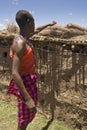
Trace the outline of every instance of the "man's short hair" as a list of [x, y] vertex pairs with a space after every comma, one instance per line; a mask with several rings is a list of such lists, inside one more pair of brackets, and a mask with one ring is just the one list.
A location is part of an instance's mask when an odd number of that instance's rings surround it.
[[16, 14], [16, 18], [15, 16], [16, 21], [19, 26], [19, 27], [23, 27], [26, 23], [32, 21], [33, 20], [34, 22], [34, 19], [32, 15], [30, 15], [32, 14], [25, 10], [19, 10]]

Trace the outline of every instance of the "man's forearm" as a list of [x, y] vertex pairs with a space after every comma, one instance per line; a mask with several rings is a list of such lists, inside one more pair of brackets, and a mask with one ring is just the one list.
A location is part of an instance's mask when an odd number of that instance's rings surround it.
[[23, 97], [26, 101], [30, 99], [31, 98], [27, 91], [26, 90], [23, 82], [20, 75], [13, 75], [13, 78], [19, 90]]

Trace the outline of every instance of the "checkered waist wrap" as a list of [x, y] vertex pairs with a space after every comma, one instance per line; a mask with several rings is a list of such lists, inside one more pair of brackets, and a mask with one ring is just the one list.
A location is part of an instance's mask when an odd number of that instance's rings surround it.
[[[9, 85], [8, 92], [6, 93], [11, 94], [12, 94], [16, 96], [18, 99], [18, 125], [20, 126], [25, 125], [32, 121], [35, 115], [35, 112], [31, 109], [29, 109], [26, 105], [25, 103], [24, 105], [23, 99], [24, 101], [24, 97], [23, 97], [18, 89], [18, 88], [15, 83], [13, 79], [12, 79]], [[26, 89], [29, 94], [34, 101], [36, 106], [37, 104], [37, 90], [36, 83], [37, 75], [35, 74], [24, 74], [26, 75], [22, 75], [21, 77], [25, 86]]]

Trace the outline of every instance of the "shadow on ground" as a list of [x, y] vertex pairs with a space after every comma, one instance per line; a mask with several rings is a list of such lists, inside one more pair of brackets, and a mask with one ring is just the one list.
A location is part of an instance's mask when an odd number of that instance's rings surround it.
[[53, 121], [53, 118], [47, 122], [46, 126], [45, 126], [40, 130], [48, 130], [49, 127]]

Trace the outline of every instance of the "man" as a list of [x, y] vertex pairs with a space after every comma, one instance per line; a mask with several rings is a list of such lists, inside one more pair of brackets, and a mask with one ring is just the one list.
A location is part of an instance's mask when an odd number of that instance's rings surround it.
[[32, 46], [29, 40], [29, 38], [34, 32], [34, 27], [35, 27], [34, 23], [34, 19], [33, 17], [28, 11], [24, 10], [19, 10], [16, 14], [16, 21], [20, 29], [20, 35], [16, 36], [14, 39], [10, 49], [10, 55], [12, 59], [12, 79], [9, 85], [8, 92], [9, 93], [14, 94], [18, 99], [18, 126], [17, 130], [26, 130], [26, 129], [28, 125], [33, 119], [35, 116], [36, 110], [35, 108], [37, 104], [37, 92], [36, 81], [37, 77], [35, 73], [35, 62], [33, 50]]

